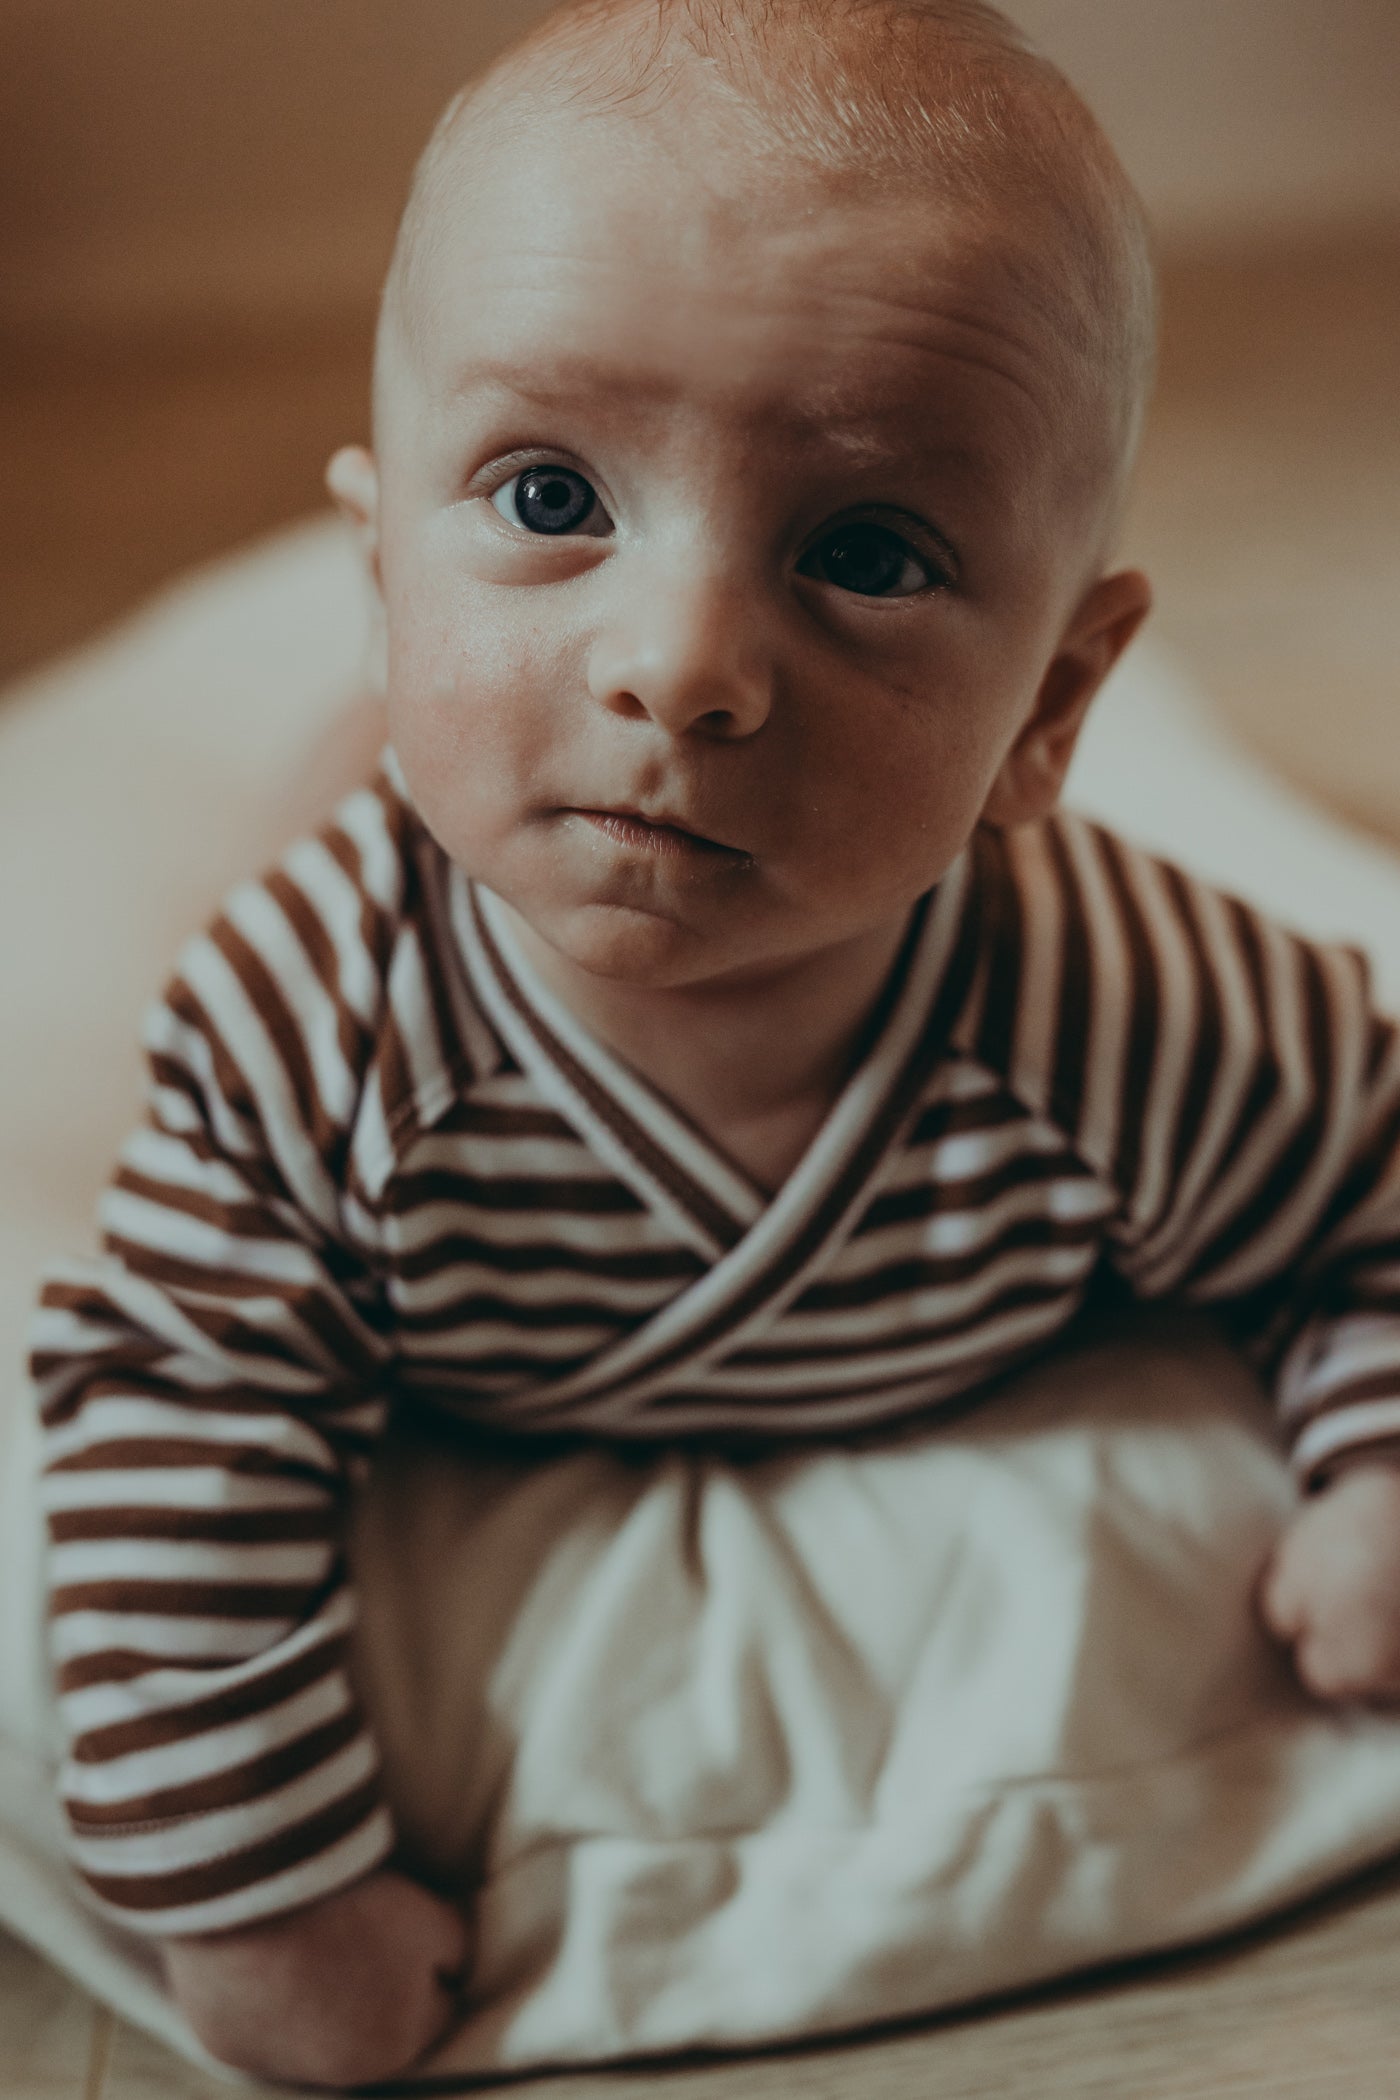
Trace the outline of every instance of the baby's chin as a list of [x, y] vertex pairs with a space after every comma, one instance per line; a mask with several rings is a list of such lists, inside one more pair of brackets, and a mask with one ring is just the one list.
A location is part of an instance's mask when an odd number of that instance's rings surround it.
[[549, 967], [620, 988], [630, 987], [640, 991], [673, 991], [736, 978], [755, 963], [734, 927], [696, 925], [658, 903], [596, 901], [556, 910], [513, 912], [527, 948]]

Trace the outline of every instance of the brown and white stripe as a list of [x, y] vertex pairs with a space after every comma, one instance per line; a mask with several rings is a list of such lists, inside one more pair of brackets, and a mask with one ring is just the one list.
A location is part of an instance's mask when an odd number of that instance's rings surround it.
[[613, 1439], [834, 1434], [962, 1397], [1062, 1331], [1107, 1265], [1137, 1293], [1219, 1307], [1274, 1379], [1300, 1472], [1315, 1477], [1354, 1453], [1400, 1450], [1400, 1037], [1371, 1008], [1361, 959], [1296, 940], [1243, 907], [1071, 817], [977, 839], [914, 917], [867, 1052], [804, 1160], [771, 1200], [543, 988], [515, 947], [507, 913], [448, 864], [412, 814], [391, 757], [380, 776], [262, 882], [241, 885], [210, 932], [189, 947], [148, 1025], [149, 1123], [129, 1141], [102, 1209], [105, 1258], [53, 1271], [36, 1318], [32, 1363], [46, 1425], [55, 1667], [70, 1743], [62, 1781], [77, 1863], [100, 1899], [156, 1934], [209, 1931], [291, 1908], [356, 1878], [388, 1853], [393, 1835], [343, 1664], [354, 1611], [339, 1557], [344, 1494], [396, 1398], [428, 1402], [523, 1435], [567, 1429]]

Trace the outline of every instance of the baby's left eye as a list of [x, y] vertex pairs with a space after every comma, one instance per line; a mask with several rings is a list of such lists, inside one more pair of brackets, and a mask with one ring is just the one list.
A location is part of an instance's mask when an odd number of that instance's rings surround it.
[[512, 524], [534, 534], [552, 536], [581, 532], [594, 537], [610, 528], [610, 523], [591, 483], [574, 469], [554, 464], [528, 468], [501, 485], [490, 497], [492, 506]]
[[904, 597], [948, 582], [948, 577], [901, 534], [879, 523], [857, 521], [840, 525], [825, 534], [798, 562], [798, 573], [830, 583], [857, 595], [879, 598]]

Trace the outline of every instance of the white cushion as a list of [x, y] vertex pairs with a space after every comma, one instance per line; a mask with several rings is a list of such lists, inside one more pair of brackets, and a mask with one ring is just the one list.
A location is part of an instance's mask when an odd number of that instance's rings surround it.
[[[428, 2070], [517, 2068], [819, 2033], [940, 2007], [1246, 1923], [1400, 1845], [1400, 1723], [1311, 1705], [1254, 1623], [1251, 1584], [1293, 1496], [1252, 1378], [1206, 1328], [1159, 1316], [1134, 1320], [1041, 1364], [988, 1404], [933, 1431], [735, 1464], [679, 1453], [643, 1461], [600, 1450], [528, 1463], [497, 1450], [396, 1436], [358, 1507], [352, 1543], [365, 1601], [358, 1665], [405, 1836], [436, 1872], [480, 1891], [475, 2013]], [[197, 2057], [144, 1945], [94, 1918], [68, 1877], [51, 1789], [54, 1728], [44, 1689], [35, 1438], [17, 1371], [25, 1309], [44, 1261], [89, 1242], [89, 1208], [136, 1102], [136, 1018], [185, 930], [367, 765], [378, 723], [353, 702], [363, 627], [352, 559], [336, 528], [318, 523], [181, 586], [135, 622], [0, 704], [0, 1061], [0, 1342], [15, 1372], [0, 1402], [0, 1917], [124, 2012]], [[1400, 989], [1400, 865], [1266, 779], [1210, 731], [1178, 673], [1143, 652], [1114, 681], [1076, 771], [1080, 804], [1309, 929], [1363, 940], [1391, 997]]]

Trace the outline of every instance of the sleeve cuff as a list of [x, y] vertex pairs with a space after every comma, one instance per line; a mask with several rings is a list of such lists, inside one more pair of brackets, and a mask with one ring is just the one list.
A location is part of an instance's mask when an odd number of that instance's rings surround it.
[[129, 1930], [161, 1938], [213, 1934], [269, 1919], [314, 1903], [363, 1878], [386, 1860], [396, 1842], [390, 1815], [380, 1796], [372, 1746], [362, 1736], [350, 1750], [303, 1781], [235, 1811], [165, 1825], [125, 1826], [96, 1837], [75, 1825], [72, 1842], [74, 1864], [101, 1908]]

